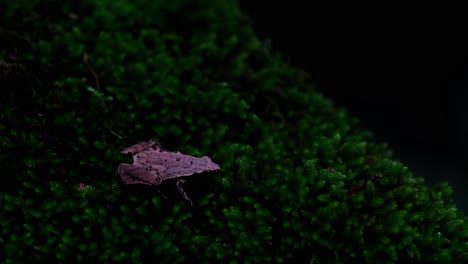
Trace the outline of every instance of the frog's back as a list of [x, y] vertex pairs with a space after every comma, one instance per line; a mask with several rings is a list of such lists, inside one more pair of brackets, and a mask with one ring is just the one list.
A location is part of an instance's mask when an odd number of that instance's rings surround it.
[[145, 151], [134, 155], [134, 163], [138, 163], [150, 167], [154, 165], [159, 165], [164, 168], [164, 173], [167, 178], [172, 178], [185, 176], [189, 176], [195, 174], [206, 172], [219, 170], [220, 169], [219, 165], [213, 162], [209, 157], [205, 156], [201, 158], [195, 157], [178, 152], [156, 151]]
[[167, 152], [156, 151], [154, 150], [148, 150], [150, 151], [145, 151], [138, 153], [134, 155], [133, 156], [134, 163], [144, 164], [148, 165], [153, 164], [163, 164], [167, 158], [166, 156]]

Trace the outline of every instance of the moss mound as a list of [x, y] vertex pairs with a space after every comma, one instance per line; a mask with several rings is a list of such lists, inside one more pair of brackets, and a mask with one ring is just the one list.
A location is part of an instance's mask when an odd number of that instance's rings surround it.
[[[401, 262], [468, 263], [468, 228], [466, 217], [454, 208], [449, 186], [443, 184], [430, 188], [394, 159], [385, 145], [372, 143], [369, 134], [361, 130], [356, 122], [314, 90], [302, 72], [289, 66], [255, 37], [248, 21], [232, 1], [88, 1], [83, 1], [78, 5], [57, 1], [22, 0], [0, 2], [0, 81], [3, 91], [0, 98], [0, 171], [3, 183], [0, 188], [0, 258], [2, 263], [37, 262], [77, 263], [86, 261], [138, 263], [152, 260], [165, 263], [198, 262], [262, 263], [283, 262], [306, 263], [388, 263]], [[213, 175], [200, 175], [189, 178], [186, 189], [194, 202], [193, 209], [177, 195], [171, 195], [174, 189], [170, 184], [161, 189], [169, 196], [166, 200], [152, 188], [122, 186], [116, 172], [117, 164], [129, 161], [118, 152], [125, 147], [150, 138], [163, 143], [163, 147], [195, 156], [209, 155], [223, 170]]]

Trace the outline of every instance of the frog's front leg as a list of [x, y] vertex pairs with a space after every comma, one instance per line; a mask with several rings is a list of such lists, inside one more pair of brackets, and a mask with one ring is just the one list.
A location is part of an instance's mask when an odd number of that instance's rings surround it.
[[182, 197], [190, 203], [191, 207], [193, 207], [193, 203], [191, 199], [188, 196], [182, 186], [186, 181], [182, 179], [180, 181], [179, 179], [176, 183], [177, 190], [178, 190]]

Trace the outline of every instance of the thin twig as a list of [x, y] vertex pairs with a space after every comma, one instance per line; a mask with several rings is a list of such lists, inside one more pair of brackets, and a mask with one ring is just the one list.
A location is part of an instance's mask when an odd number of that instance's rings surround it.
[[108, 131], [120, 139], [123, 139], [123, 137], [119, 135], [115, 132], [111, 130]]
[[100, 84], [98, 76], [95, 71], [93, 67], [89, 64], [88, 59], [88, 54], [85, 52], [83, 55], [83, 62], [87, 65], [88, 69], [91, 73], [93, 76], [95, 80], [96, 86], [96, 90], [100, 91]]

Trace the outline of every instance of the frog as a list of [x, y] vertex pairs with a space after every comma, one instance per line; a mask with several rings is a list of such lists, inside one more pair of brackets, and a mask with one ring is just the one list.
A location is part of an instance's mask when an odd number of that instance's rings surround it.
[[[220, 166], [212, 161], [210, 157], [204, 156], [200, 158], [184, 154], [179, 151], [175, 152], [166, 151], [161, 148], [161, 144], [151, 140], [135, 144], [121, 151], [121, 154], [133, 156], [133, 164], [123, 163], [119, 164], [118, 171], [122, 181], [126, 185], [138, 184], [158, 187], [165, 181], [171, 179], [177, 179], [176, 184], [177, 189], [181, 196], [193, 207], [193, 203], [185, 191], [182, 186], [186, 182], [186, 178], [193, 175], [209, 172], [220, 171]], [[159, 190], [158, 191], [165, 197]]]

